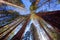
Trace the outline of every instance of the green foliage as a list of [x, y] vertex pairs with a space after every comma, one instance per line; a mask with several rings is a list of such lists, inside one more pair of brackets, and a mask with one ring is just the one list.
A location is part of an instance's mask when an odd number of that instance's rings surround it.
[[33, 4], [30, 8], [31, 11], [36, 10], [37, 7], [34, 5]]

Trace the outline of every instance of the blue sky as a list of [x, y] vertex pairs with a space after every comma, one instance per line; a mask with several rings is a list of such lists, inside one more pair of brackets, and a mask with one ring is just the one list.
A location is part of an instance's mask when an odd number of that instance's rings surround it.
[[[57, 0], [51, 0], [53, 2], [50, 3], [50, 7], [49, 9], [49, 5], [48, 7], [49, 3], [48, 2], [40, 8], [38, 8], [36, 12], [43, 11], [41, 10], [46, 11], [51, 11], [60, 10], [60, 3], [59, 5]], [[24, 1], [26, 0], [22, 0], [25, 5], [25, 8], [29, 9], [29, 8], [31, 4], [32, 3], [28, 0]], [[39, 4], [37, 5], [39, 6], [44, 2], [47, 0], [40, 0]]]
[[[52, 2], [50, 3], [50, 9], [48, 5], [49, 3], [44, 4], [42, 7], [39, 8], [36, 10], [36, 13], [41, 12], [41, 11], [55, 11], [55, 10], [60, 10], [60, 4], [58, 4], [57, 0], [52, 0]], [[25, 6], [25, 8], [26, 10], [21, 10], [21, 9], [15, 7], [9, 6], [6, 7], [7, 10], [13, 10], [19, 12], [19, 14], [21, 14], [21, 15], [27, 15], [27, 14], [30, 14], [30, 9], [29, 9], [31, 4], [30, 0], [22, 0]], [[43, 4], [44, 0], [40, 0], [39, 4], [37, 6], [40, 6], [42, 2]], [[27, 11], [26, 11], [27, 10]]]
[[19, 14], [24, 15], [30, 14], [30, 12], [29, 8], [31, 4], [29, 1], [29, 0], [24, 1], [26, 0], [22, 0], [25, 6], [25, 9], [27, 10], [22, 10], [18, 8], [10, 6], [7, 6], [6, 8], [7, 10], [11, 10], [19, 12]]
[[[52, 0], [52, 2], [50, 4], [50, 9], [48, 5], [50, 3], [47, 3], [41, 7], [37, 9], [37, 13], [38, 12], [43, 10], [44, 11], [51, 11], [60, 10], [60, 3], [59, 5], [57, 0]], [[39, 5], [38, 4], [38, 6], [39, 6]]]
[[25, 6], [25, 8], [29, 9], [31, 4], [32, 3], [28, 0], [24, 1], [26, 0], [22, 0]]

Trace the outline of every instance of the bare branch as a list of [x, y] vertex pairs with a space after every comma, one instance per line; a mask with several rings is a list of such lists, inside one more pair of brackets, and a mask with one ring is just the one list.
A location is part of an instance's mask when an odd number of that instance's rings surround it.
[[24, 8], [11, 3], [1, 0], [0, 1], [0, 3], [6, 4], [12, 6], [19, 8], [22, 10], [26, 10], [25, 11], [27, 10]]

